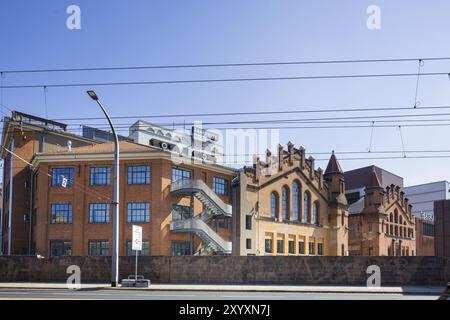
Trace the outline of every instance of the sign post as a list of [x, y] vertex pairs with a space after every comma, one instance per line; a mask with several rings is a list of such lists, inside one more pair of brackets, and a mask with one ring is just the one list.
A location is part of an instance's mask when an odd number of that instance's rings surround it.
[[142, 251], [142, 228], [141, 226], [133, 225], [132, 228], [132, 250], [135, 250], [136, 252], [135, 272], [135, 283], [137, 283], [137, 278], [138, 258], [138, 251]]

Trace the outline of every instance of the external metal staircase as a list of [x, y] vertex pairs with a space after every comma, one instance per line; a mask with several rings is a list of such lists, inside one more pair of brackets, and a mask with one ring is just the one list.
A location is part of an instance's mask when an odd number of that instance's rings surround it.
[[221, 200], [214, 191], [209, 188], [202, 180], [184, 179], [172, 183], [171, 188], [171, 193], [179, 196], [193, 195], [202, 202], [204, 209], [202, 213], [194, 217], [178, 220], [173, 220], [169, 229], [174, 232], [188, 232], [196, 234], [202, 240], [206, 247], [210, 247], [213, 251], [221, 253], [231, 253], [232, 246], [230, 241], [226, 241], [220, 236], [208, 225], [208, 221], [214, 218], [223, 216], [227, 217], [231, 217], [232, 213], [232, 207]]

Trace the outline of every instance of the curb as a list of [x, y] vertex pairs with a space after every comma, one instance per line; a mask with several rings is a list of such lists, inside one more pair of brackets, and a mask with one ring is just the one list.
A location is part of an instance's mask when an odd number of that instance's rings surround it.
[[[384, 294], [426, 295], [443, 295], [446, 291], [446, 287], [413, 287], [409, 288], [395, 287], [389, 287], [385, 288], [381, 287], [374, 288], [360, 287], [355, 288], [335, 287], [308, 287], [298, 288], [292, 287], [288, 288], [276, 287], [253, 287], [245, 286], [240, 288], [232, 287], [225, 287], [171, 286], [150, 285], [150, 287], [145, 288], [121, 287], [99, 286], [86, 287], [72, 290], [81, 291], [110, 290], [133, 291], [175, 291], [208, 292], [274, 292], [297, 293], [346, 293], [355, 294], [359, 293]], [[9, 285], [3, 286], [0, 285], [0, 290], [4, 289], [13, 290], [15, 289], [20, 290], [71, 290], [64, 286], [47, 286], [43, 285], [33, 286], [20, 285], [14, 286]]]

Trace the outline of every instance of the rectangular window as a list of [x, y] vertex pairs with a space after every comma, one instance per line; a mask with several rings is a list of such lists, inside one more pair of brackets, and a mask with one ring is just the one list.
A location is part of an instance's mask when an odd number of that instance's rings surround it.
[[290, 254], [294, 254], [294, 240], [289, 240], [288, 245], [288, 253]]
[[217, 177], [213, 177], [213, 190], [216, 194], [221, 195], [227, 195], [228, 193], [228, 184], [226, 180], [222, 178]]
[[368, 252], [368, 256], [372, 256], [373, 254], [373, 248], [371, 247], [369, 247]]
[[179, 181], [177, 180], [191, 179], [191, 172], [190, 170], [182, 169], [177, 167], [173, 167], [172, 172], [172, 182]]
[[188, 219], [192, 217], [191, 213], [191, 209], [190, 206], [176, 205], [172, 205], [172, 219], [173, 221], [184, 220]]
[[252, 230], [252, 216], [250, 215], [246, 215], [246, 230]]
[[129, 166], [128, 169], [128, 184], [150, 184], [151, 180], [151, 169], [150, 165], [140, 165], [136, 166]]
[[109, 185], [110, 183], [111, 169], [110, 167], [91, 167], [90, 170], [90, 184], [91, 186], [102, 185]]
[[[422, 223], [422, 231], [423, 235], [428, 236], [434, 236], [434, 225], [429, 223]], [[410, 237], [412, 237], [411, 230], [410, 231]]]
[[[141, 256], [149, 256], [150, 254], [149, 245], [149, 241], [145, 240], [143, 241], [142, 242], [142, 250], [140, 251], [138, 251], [138, 255]], [[129, 239], [126, 243], [126, 248], [127, 256], [134, 256], [136, 255], [136, 251], [134, 250], [132, 250], [132, 241], [129, 241]]]
[[97, 240], [93, 241], [89, 241], [88, 244], [88, 251], [90, 256], [108, 256], [109, 254], [109, 242], [107, 241], [100, 240]]
[[191, 255], [191, 245], [190, 241], [173, 241], [172, 244], [172, 255], [174, 256], [178, 256]]
[[89, 223], [93, 224], [100, 223], [104, 223], [106, 224], [110, 222], [110, 208], [109, 204], [105, 203], [91, 203], [89, 206]]
[[228, 219], [226, 218], [218, 218], [214, 221], [216, 221], [216, 227], [217, 229], [221, 228], [224, 229], [228, 229]]
[[284, 243], [283, 245], [283, 240], [279, 239], [277, 241], [277, 252], [278, 254], [282, 254], [284, 250], [283, 249]]
[[72, 222], [72, 204], [70, 203], [60, 203], [58, 204], [52, 204], [51, 207], [51, 223], [54, 224], [71, 224]]
[[318, 243], [317, 246], [317, 254], [319, 255], [323, 255], [323, 243]]
[[70, 241], [52, 241], [54, 240], [50, 241], [50, 254], [52, 257], [65, 256], [71, 256], [72, 252], [72, 245]]
[[127, 221], [128, 223], [137, 222], [146, 223], [150, 222], [150, 204], [145, 202], [131, 202], [133, 203], [128, 203], [127, 208]]
[[299, 254], [305, 254], [305, 246], [304, 241], [300, 241], [298, 242], [299, 248]]
[[265, 253], [267, 254], [271, 254], [272, 252], [272, 239], [265, 239]]
[[68, 187], [73, 185], [73, 168], [71, 167], [61, 167], [57, 168], [52, 168], [51, 185], [53, 187]]
[[251, 249], [251, 240], [252, 239], [248, 238], [246, 240], [246, 249]]
[[315, 247], [314, 242], [309, 242], [309, 255], [314, 255], [315, 253]]

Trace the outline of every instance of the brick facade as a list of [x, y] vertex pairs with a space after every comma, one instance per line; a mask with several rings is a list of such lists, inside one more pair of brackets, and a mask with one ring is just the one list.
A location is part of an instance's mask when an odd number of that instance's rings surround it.
[[[37, 154], [33, 161], [35, 177], [34, 210], [36, 253], [47, 257], [51, 255], [50, 248], [51, 241], [66, 241], [72, 244], [71, 254], [77, 256], [89, 255], [88, 246], [90, 241], [107, 241], [111, 246], [112, 240], [112, 205], [109, 212], [109, 223], [93, 223], [89, 222], [90, 204], [112, 202], [112, 181], [108, 185], [94, 186], [90, 184], [90, 168], [111, 168], [113, 164], [112, 158], [113, 144], [103, 144], [93, 147], [75, 148], [70, 152], [62, 150], [55, 153]], [[172, 205], [190, 206], [194, 217], [203, 211], [202, 203], [195, 198], [172, 195], [170, 191], [172, 180], [172, 170], [176, 167], [191, 171], [191, 179], [202, 180], [212, 189], [214, 177], [224, 178], [229, 189], [233, 170], [217, 166], [216, 170], [211, 166], [173, 163], [168, 152], [164, 152], [151, 147], [142, 146], [127, 142], [120, 142], [121, 158], [119, 173], [120, 177], [119, 187], [120, 199], [120, 226], [119, 255], [126, 255], [126, 242], [132, 239], [132, 224], [140, 225], [143, 229], [143, 241], [149, 241], [149, 255], [171, 255], [173, 241], [186, 241], [191, 243], [192, 254], [196, 252], [202, 247], [202, 241], [191, 233], [176, 233], [169, 230], [172, 219]], [[127, 222], [127, 204], [136, 203], [149, 203], [150, 211], [150, 222]], [[51, 223], [50, 218], [51, 204], [70, 203], [72, 207], [72, 223], [64, 224]], [[128, 168], [137, 165], [149, 166], [151, 171], [150, 183], [136, 185], [127, 183]], [[51, 186], [52, 168], [73, 168], [73, 186]], [[231, 241], [231, 222], [226, 223], [222, 228], [214, 224], [216, 220], [211, 220], [209, 226], [227, 241]], [[226, 203], [231, 203], [229, 190], [227, 194], [219, 197]]]
[[365, 196], [355, 203], [350, 207], [349, 230], [349, 249], [351, 255], [386, 256], [416, 256], [415, 219], [411, 211], [411, 206], [398, 186], [392, 186], [384, 189], [381, 185], [375, 171], [373, 171], [371, 180], [365, 189]]

